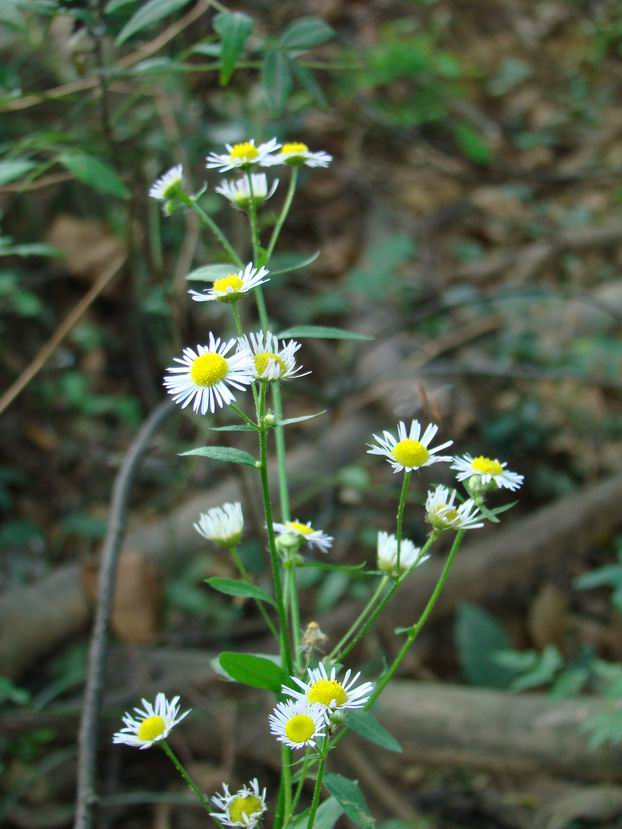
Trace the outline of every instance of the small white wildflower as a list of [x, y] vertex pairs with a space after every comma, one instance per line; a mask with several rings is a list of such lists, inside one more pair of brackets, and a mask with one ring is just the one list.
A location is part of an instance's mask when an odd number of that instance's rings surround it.
[[[397, 539], [395, 535], [380, 531], [377, 538], [377, 563], [378, 569], [392, 576], [398, 575], [397, 562]], [[410, 540], [402, 538], [400, 548], [400, 562], [399, 573], [400, 575], [410, 570], [412, 566], [421, 564], [430, 557], [426, 555], [423, 559], [419, 560], [421, 549], [416, 547]]]
[[246, 827], [246, 829], [254, 829], [267, 809], [266, 800], [266, 787], [260, 792], [258, 780], [256, 777], [234, 794], [231, 793], [227, 784], [223, 783], [223, 794], [217, 794], [211, 797], [211, 801], [219, 811], [209, 814], [219, 822], [230, 827]]
[[296, 364], [295, 356], [301, 345], [294, 340], [282, 343], [270, 332], [257, 332], [239, 339], [240, 348], [248, 350], [254, 362], [256, 379], [261, 381], [270, 382], [286, 380], [305, 376], [311, 372], [302, 372], [302, 367]]
[[463, 456], [453, 458], [451, 468], [458, 471], [456, 477], [458, 481], [473, 479], [485, 487], [493, 483], [500, 488], [506, 488], [512, 491], [519, 490], [525, 477], [505, 469], [507, 463], [502, 463], [497, 460], [482, 456], [473, 457], [468, 453]]
[[435, 489], [428, 492], [426, 503], [426, 520], [436, 532], [440, 532], [448, 530], [463, 530], [480, 528], [484, 526], [481, 513], [473, 500], [469, 499], [463, 503], [456, 506], [455, 501], [457, 492], [439, 484]]
[[211, 288], [204, 291], [198, 291], [190, 290], [189, 293], [194, 300], [199, 302], [208, 301], [218, 301], [226, 303], [231, 303], [236, 301], [244, 294], [269, 281], [266, 277], [269, 272], [265, 267], [255, 268], [252, 263], [248, 263], [242, 271], [229, 273], [214, 280]]
[[153, 704], [142, 698], [143, 709], [134, 708], [135, 714], [129, 713], [124, 714], [123, 721], [125, 727], [113, 735], [113, 744], [123, 744], [141, 749], [149, 748], [156, 742], [166, 739], [171, 730], [190, 713], [190, 709], [179, 715], [179, 695], [168, 701], [163, 693], [158, 693]]
[[226, 180], [216, 187], [215, 191], [223, 196], [233, 205], [241, 210], [245, 210], [250, 206], [252, 201], [256, 206], [262, 204], [274, 194], [279, 184], [279, 180], [275, 178], [269, 189], [266, 175], [262, 173], [251, 175], [252, 183], [252, 197], [249, 182], [247, 177], [241, 178], [237, 180]]
[[279, 154], [270, 156], [264, 160], [263, 166], [271, 166], [281, 164], [286, 164], [292, 166], [301, 166], [303, 165], [314, 168], [322, 167], [324, 168], [328, 167], [332, 160], [332, 156], [323, 151], [311, 152], [306, 144], [299, 142], [284, 143]]
[[237, 343], [235, 339], [222, 341], [210, 332], [208, 345], [198, 345], [196, 349], [184, 348], [182, 358], [173, 358], [182, 365], [170, 367], [164, 379], [164, 384], [174, 401], [184, 408], [192, 403], [194, 411], [204, 415], [208, 410], [213, 413], [217, 407], [222, 407], [234, 401], [235, 397], [229, 386], [242, 391], [254, 381], [253, 363], [246, 351], [236, 351], [233, 355], [227, 356]]
[[180, 164], [170, 169], [154, 182], [149, 191], [149, 197], [163, 201], [171, 199], [175, 194], [183, 180], [183, 165]]
[[294, 520], [281, 523], [277, 522], [273, 523], [273, 527], [276, 532], [285, 535], [293, 535], [303, 540], [310, 546], [314, 546], [322, 552], [326, 554], [332, 545], [334, 538], [319, 530], [314, 530], [310, 522], [304, 524], [298, 520]]
[[226, 144], [227, 154], [209, 153], [206, 165], [208, 169], [217, 169], [221, 172], [227, 172], [234, 169], [248, 170], [256, 164], [263, 165], [268, 155], [280, 148], [278, 141], [274, 138], [255, 147], [254, 139], [232, 145]]
[[197, 532], [205, 538], [223, 546], [227, 547], [236, 545], [240, 540], [244, 525], [241, 503], [226, 503], [221, 507], [212, 508], [206, 513], [201, 513], [198, 522], [193, 524]]
[[320, 662], [317, 668], [308, 668], [308, 683], [296, 677], [290, 677], [301, 690], [297, 690], [286, 686], [282, 687], [281, 692], [293, 698], [299, 702], [305, 702], [311, 705], [319, 705], [328, 710], [362, 708], [368, 701], [373, 690], [373, 683], [365, 682], [355, 687], [360, 675], [360, 671], [353, 676], [349, 668], [340, 682], [336, 677], [336, 668], [332, 668], [329, 675], [326, 670], [324, 664]]
[[422, 436], [420, 421], [412, 420], [409, 431], [402, 420], [398, 425], [398, 437], [385, 430], [381, 436], [374, 434], [377, 444], [369, 444], [368, 454], [384, 455], [395, 472], [406, 470], [415, 470], [439, 462], [447, 462], [453, 459], [449, 456], [437, 456], [436, 453], [452, 445], [453, 441], [448, 441], [433, 448], [429, 447], [438, 430], [438, 426], [429, 423]]
[[303, 700], [279, 702], [269, 716], [270, 730], [277, 740], [294, 749], [308, 746], [315, 747], [317, 739], [324, 736], [326, 724], [325, 710], [321, 705], [307, 703]]

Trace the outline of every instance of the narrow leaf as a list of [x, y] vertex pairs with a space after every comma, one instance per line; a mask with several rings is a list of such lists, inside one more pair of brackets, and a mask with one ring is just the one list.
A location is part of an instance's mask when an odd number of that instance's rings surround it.
[[220, 653], [219, 660], [220, 665], [227, 675], [239, 683], [257, 688], [268, 689], [279, 695], [282, 686], [288, 678], [284, 671], [271, 659], [251, 654], [245, 654], [230, 652]]
[[375, 339], [373, 337], [356, 332], [352, 332], [342, 329], [328, 326], [300, 325], [285, 330], [276, 335], [279, 338], [293, 337], [304, 338], [317, 338], [336, 339], [363, 340], [367, 341]]
[[[343, 809], [335, 798], [331, 797], [320, 804], [314, 820], [313, 829], [332, 829], [339, 818], [343, 813]], [[310, 809], [307, 808], [301, 813], [293, 817], [286, 829], [306, 829]]]
[[346, 726], [363, 738], [389, 751], [401, 753], [402, 748], [398, 741], [383, 727], [373, 715], [366, 711], [352, 711], [347, 714], [346, 721]]
[[276, 275], [285, 273], [304, 268], [313, 263], [321, 255], [319, 250], [304, 258], [292, 261], [290, 265], [270, 270], [271, 274]]
[[127, 5], [130, 5], [136, 3], [136, 0], [109, 0], [109, 1], [104, 8], [104, 13], [109, 14], [114, 12]]
[[307, 68], [296, 61], [292, 61], [292, 67], [294, 74], [301, 85], [318, 105], [323, 108], [327, 107], [327, 100], [321, 87], [312, 71]]
[[112, 195], [122, 199], [127, 199], [131, 196], [129, 191], [112, 167], [100, 159], [80, 152], [65, 152], [59, 158], [59, 162], [79, 180], [85, 184], [100, 192]]
[[214, 17], [214, 28], [222, 39], [222, 47], [220, 77], [220, 84], [224, 86], [228, 83], [235, 69], [236, 64], [244, 49], [246, 41], [253, 28], [253, 20], [247, 15], [240, 12], [222, 12]]
[[355, 565], [341, 564], [336, 564], [318, 561], [308, 561], [296, 566], [303, 569], [305, 568], [330, 571], [354, 572], [362, 570], [366, 565], [366, 561]]
[[286, 52], [279, 50], [269, 50], [265, 55], [261, 67], [261, 77], [265, 95], [269, 105], [275, 114], [280, 114], [283, 110], [291, 89], [292, 83], [289, 58]]
[[228, 432], [241, 432], [258, 431], [257, 427], [254, 427], [250, 425], [242, 424], [235, 425], [227, 425], [215, 427], [208, 427], [211, 431]]
[[235, 265], [224, 263], [219, 263], [211, 265], [199, 267], [191, 272], [186, 276], [186, 280], [193, 281], [200, 281], [211, 282], [226, 275], [231, 273], [237, 269]]
[[21, 178], [26, 173], [27, 173], [37, 166], [35, 162], [24, 159], [10, 159], [0, 162], [0, 186]]
[[321, 44], [333, 38], [335, 34], [334, 30], [326, 23], [319, 18], [313, 17], [299, 18], [289, 26], [287, 28], [281, 36], [279, 41], [281, 46], [286, 49], [293, 50], [301, 50], [311, 48]]
[[182, 456], [200, 456], [223, 462], [235, 463], [250, 466], [256, 469], [256, 461], [254, 457], [245, 451], [235, 448], [215, 446], [208, 446], [191, 450], [180, 454]]
[[306, 421], [322, 415], [326, 413], [326, 410], [324, 410], [315, 414], [290, 418], [281, 421], [276, 425], [283, 426], [293, 424]]
[[335, 773], [327, 773], [324, 778], [324, 783], [327, 789], [342, 807], [345, 813], [355, 824], [363, 829], [369, 829], [375, 825], [375, 820], [371, 815], [363, 794], [360, 789], [357, 782]]
[[213, 577], [206, 580], [207, 584], [215, 590], [224, 594], [238, 597], [251, 598], [269, 603], [274, 606], [274, 601], [270, 595], [260, 588], [252, 584], [240, 580], [223, 578]]
[[116, 44], [118, 46], [122, 44], [133, 35], [187, 5], [190, 0], [151, 0], [141, 6], [125, 25], [117, 37]]

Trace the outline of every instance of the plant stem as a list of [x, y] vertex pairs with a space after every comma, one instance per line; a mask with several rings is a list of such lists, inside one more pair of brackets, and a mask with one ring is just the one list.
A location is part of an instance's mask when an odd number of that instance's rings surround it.
[[163, 740], [158, 743], [162, 748], [191, 790], [197, 797], [208, 813], [212, 808], [207, 797], [203, 794], [194, 782], [190, 775], [168, 744], [166, 740]]
[[298, 805], [306, 778], [308, 766], [309, 766], [309, 758], [308, 754], [305, 754], [302, 767], [300, 772], [300, 776], [295, 790], [291, 806], [290, 813], [286, 815], [285, 822], [286, 824], [293, 813], [294, 813]]
[[296, 671], [300, 671], [301, 639], [301, 626], [296, 577], [296, 571], [295, 564], [290, 561], [291, 568], [286, 571], [287, 584], [289, 595], [290, 611], [293, 645], [293, 658]]
[[313, 829], [315, 818], [319, 805], [322, 783], [325, 769], [327, 753], [328, 753], [328, 737], [326, 737], [322, 752], [321, 753], [311, 805], [307, 825], [307, 829]]
[[456, 534], [441, 575], [427, 604], [417, 622], [410, 629], [406, 641], [388, 669], [378, 681], [370, 698], [365, 707], [369, 709], [380, 695], [393, 676], [430, 616], [444, 587], [464, 535], [465, 530], [459, 530]]
[[230, 303], [236, 333], [239, 337], [243, 337], [244, 333], [242, 325], [239, 311], [237, 307], [237, 302]]
[[328, 656], [328, 661], [337, 661], [341, 650], [356, 630], [363, 622], [378, 600], [385, 588], [388, 581], [388, 576], [384, 575], [380, 580], [376, 589], [364, 607], [359, 615]]
[[247, 174], [247, 179], [249, 187], [250, 202], [248, 211], [251, 230], [251, 236], [253, 255], [253, 259], [255, 267], [259, 267], [258, 263], [260, 259], [260, 241], [257, 217], [257, 209], [254, 198], [254, 194], [252, 176], [250, 170]]
[[[288, 673], [292, 674], [292, 661], [287, 619], [285, 614], [284, 601], [280, 570], [281, 564], [276, 547], [276, 542], [273, 525], [273, 516], [268, 477], [267, 454], [267, 433], [264, 428], [259, 433], [260, 463], [260, 471], [264, 511], [266, 523], [275, 597], [279, 621], [281, 660], [282, 666]], [[259, 412], [260, 424], [265, 414], [266, 383], [262, 383], [260, 389]]]
[[241, 268], [244, 264], [222, 231], [210, 216], [199, 206], [195, 200], [183, 192], [179, 192], [179, 197], [182, 202], [196, 213], [204, 224], [207, 226], [229, 256], [236, 265]]
[[291, 776], [291, 749], [286, 746], [282, 746], [281, 751], [281, 758], [283, 785], [284, 797], [283, 806], [285, 819], [292, 811], [292, 800], [291, 789], [292, 785]]
[[403, 526], [403, 520], [409, 485], [412, 475], [412, 471], [406, 471], [404, 475], [396, 519], [397, 560], [396, 565], [397, 575], [395, 579], [399, 581], [401, 557], [401, 549]]
[[[286, 522], [290, 520], [290, 505], [287, 476], [286, 459], [286, 449], [285, 442], [284, 427], [277, 425], [275, 429], [275, 441], [277, 456], [278, 481], [281, 521]], [[272, 398], [274, 406], [274, 412], [277, 424], [283, 419], [283, 409], [279, 382], [272, 383]]]
[[268, 264], [271, 258], [282, 229], [291, 207], [293, 200], [297, 184], [299, 169], [296, 167], [292, 167], [289, 187], [284, 204], [275, 226], [267, 249], [265, 255], [264, 264]]
[[[250, 574], [242, 561], [236, 546], [231, 546], [229, 549], [234, 562], [242, 578], [242, 580], [251, 585], [255, 584], [254, 583]], [[279, 635], [266, 608], [260, 600], [256, 599], [255, 602], [267, 626], [278, 642], [279, 640]]]

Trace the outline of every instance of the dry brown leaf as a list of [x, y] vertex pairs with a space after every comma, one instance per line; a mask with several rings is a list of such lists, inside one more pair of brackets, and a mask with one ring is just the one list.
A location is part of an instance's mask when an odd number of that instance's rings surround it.
[[555, 585], [548, 582], [541, 587], [532, 602], [528, 614], [528, 629], [534, 645], [539, 649], [543, 649], [549, 645], [560, 646], [566, 630], [568, 617], [568, 600], [565, 594]]
[[[96, 220], [86, 220], [65, 214], [57, 217], [48, 231], [46, 241], [63, 252], [65, 268], [72, 274], [90, 282], [96, 280], [112, 261], [125, 254], [125, 245]], [[108, 294], [113, 293], [115, 283], [113, 282], [102, 291]]]

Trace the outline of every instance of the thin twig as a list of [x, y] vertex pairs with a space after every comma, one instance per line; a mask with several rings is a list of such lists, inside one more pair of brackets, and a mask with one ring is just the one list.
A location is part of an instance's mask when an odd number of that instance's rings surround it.
[[79, 735], [79, 744], [76, 803], [75, 829], [91, 829], [97, 798], [95, 783], [97, 767], [96, 760], [99, 716], [104, 687], [108, 630], [111, 613], [118, 559], [125, 533], [128, 501], [134, 478], [150, 441], [176, 408], [169, 400], [158, 405], [144, 424], [125, 456], [114, 483], [107, 532], [102, 551], [94, 623], [91, 638], [86, 682]]
[[121, 255], [104, 271], [90, 289], [65, 318], [48, 341], [40, 350], [35, 357], [15, 381], [0, 398], [0, 413], [1, 415], [36, 375], [45, 364], [49, 358], [97, 297], [121, 269], [125, 261], [125, 255]]

